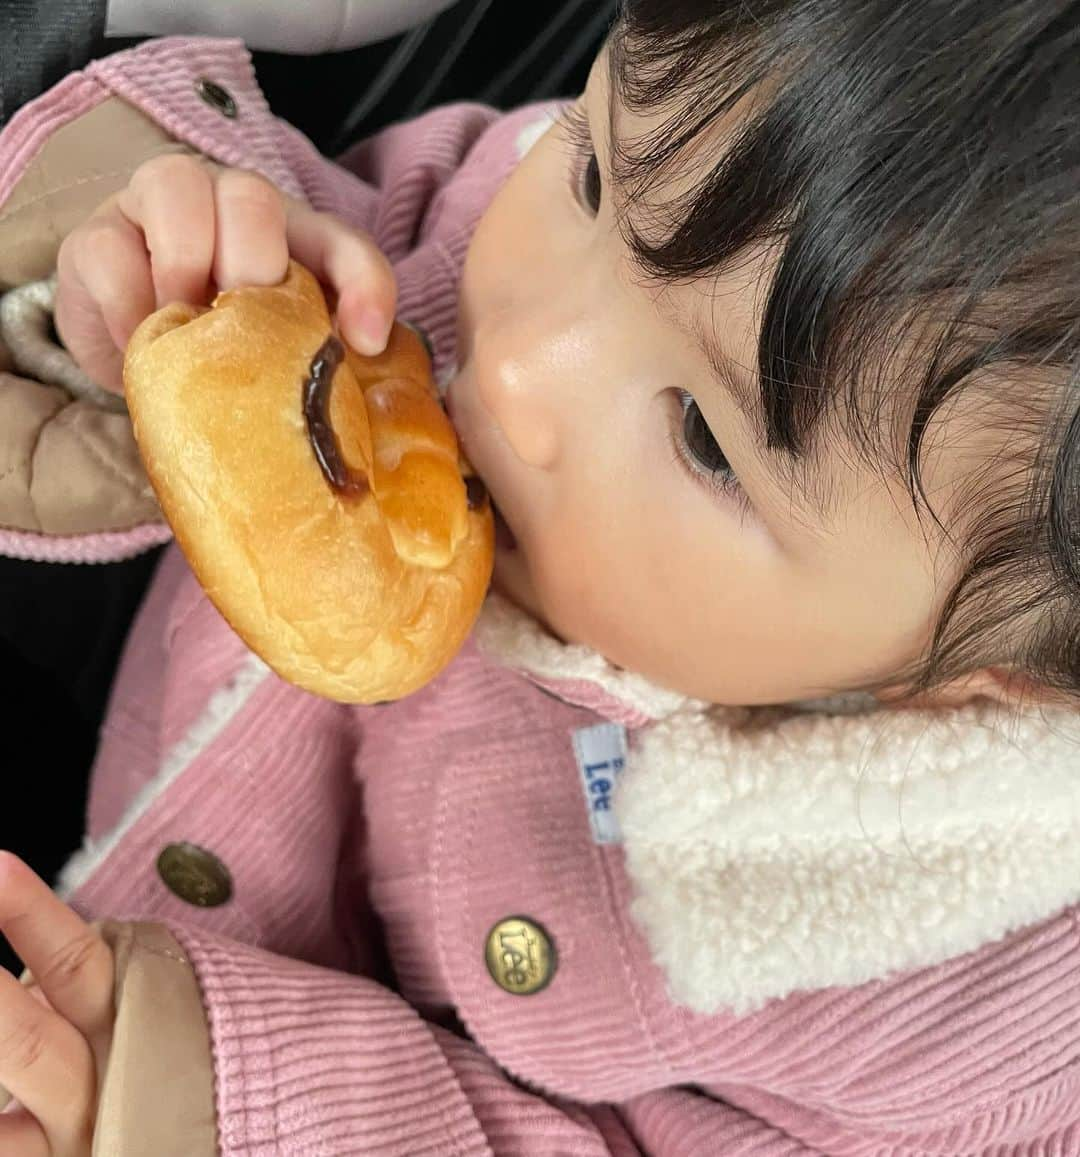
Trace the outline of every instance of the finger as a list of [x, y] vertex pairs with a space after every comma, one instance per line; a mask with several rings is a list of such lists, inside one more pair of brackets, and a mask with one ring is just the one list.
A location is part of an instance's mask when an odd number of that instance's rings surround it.
[[40, 1003], [43, 1007], [52, 1008], [47, 998], [34, 978], [32, 976], [27, 979], [19, 978], [30, 997]]
[[230, 169], [219, 172], [214, 183], [217, 237], [213, 266], [213, 278], [220, 291], [244, 285], [276, 285], [284, 279], [287, 271], [289, 253], [285, 230], [286, 220], [282, 196], [274, 186], [257, 174], [240, 169]]
[[198, 305], [207, 304], [216, 237], [213, 181], [207, 168], [192, 156], [169, 154], [154, 158], [137, 168], [128, 186], [117, 195], [117, 204], [123, 214], [142, 232], [149, 253], [157, 308], [176, 300]]
[[0, 1114], [0, 1152], [7, 1157], [51, 1157], [48, 1139], [43, 1129], [30, 1113], [21, 1108], [15, 1111]]
[[[108, 1031], [113, 1019], [113, 954], [100, 935], [58, 897], [27, 865], [9, 852], [0, 852], [0, 926], [12, 947], [29, 970], [53, 1009], [88, 1039]], [[38, 1003], [20, 986], [28, 1001]]]
[[374, 355], [384, 351], [394, 318], [397, 294], [396, 280], [389, 261], [368, 236], [353, 229], [331, 215], [317, 212], [299, 202], [289, 200], [286, 205], [288, 247], [293, 256], [312, 271], [319, 280], [333, 288], [338, 298], [338, 319], [342, 337], [363, 354]]
[[[57, 332], [77, 362], [100, 383], [120, 385], [122, 354], [135, 327], [156, 308], [149, 258], [141, 232], [124, 216], [114, 202], [105, 206], [66, 240], [59, 250], [57, 262], [58, 282], [55, 311]], [[103, 376], [98, 367], [115, 365], [116, 373]]]
[[123, 394], [123, 353], [110, 333], [100, 311], [93, 308], [93, 303], [81, 297], [76, 301], [65, 301], [58, 293], [55, 308], [55, 324], [61, 342], [88, 377], [105, 390], [119, 394]]
[[92, 1128], [96, 1083], [94, 1061], [88, 1042], [73, 1026], [32, 999], [22, 986], [5, 970], [0, 970], [0, 1082], [35, 1118], [45, 1133], [51, 1154], [63, 1154], [88, 1150]]

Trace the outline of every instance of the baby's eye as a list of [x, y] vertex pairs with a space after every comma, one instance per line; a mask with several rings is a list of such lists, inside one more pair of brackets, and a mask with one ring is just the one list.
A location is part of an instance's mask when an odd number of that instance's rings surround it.
[[599, 212], [602, 202], [602, 184], [598, 162], [595, 152], [591, 152], [581, 176], [581, 197], [584, 204], [594, 215]]
[[741, 485], [738, 477], [710, 430], [693, 396], [681, 389], [678, 393], [682, 411], [681, 427], [672, 422], [669, 438], [675, 450], [675, 456], [689, 475], [716, 496], [736, 499], [744, 513], [750, 510], [749, 496]]
[[711, 431], [693, 397], [687, 394], [683, 398], [684, 413], [683, 424], [683, 437], [687, 450], [701, 469], [711, 474], [731, 472], [731, 467]]

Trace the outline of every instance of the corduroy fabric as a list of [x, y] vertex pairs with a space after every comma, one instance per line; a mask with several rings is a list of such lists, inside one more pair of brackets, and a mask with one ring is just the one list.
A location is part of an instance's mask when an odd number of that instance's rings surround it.
[[[471, 641], [438, 680], [400, 704], [354, 710], [322, 702], [283, 684], [251, 657], [210, 606], [173, 548], [136, 623], [114, 692], [93, 784], [87, 846], [64, 876], [74, 904], [87, 914], [167, 922], [194, 964], [211, 1033], [219, 1137], [224, 1154], [544, 1154], [760, 1157], [1073, 1157], [1080, 1152], [1080, 945], [1073, 908], [949, 962], [853, 987], [794, 993], [746, 1016], [696, 1014], [675, 1003], [630, 910], [633, 890], [620, 846], [593, 844], [570, 738], [574, 730], [610, 719], [643, 729], [657, 701], [602, 672], [513, 671]], [[250, 80], [250, 63], [240, 43], [172, 40], [121, 53], [65, 84], [74, 109], [106, 89], [130, 99], [183, 139], [228, 164], [247, 163], [374, 234], [399, 271], [402, 313], [434, 337], [440, 370], [453, 364], [457, 276], [471, 230], [541, 112], [502, 117], [472, 106], [440, 111], [358, 147], [334, 167], [288, 128], [272, 122]], [[559, 958], [552, 984], [529, 999], [505, 994], [487, 974], [482, 950], [489, 927], [514, 913], [531, 916], [551, 931]], [[154, 869], [161, 848], [186, 839], [221, 857], [233, 879], [233, 900], [217, 909], [195, 910], [170, 892]], [[194, 80], [204, 73], [236, 94], [244, 114], [236, 123], [215, 118], [194, 94]], [[12, 141], [42, 140], [32, 106]], [[41, 116], [65, 123], [55, 92], [43, 99]]]

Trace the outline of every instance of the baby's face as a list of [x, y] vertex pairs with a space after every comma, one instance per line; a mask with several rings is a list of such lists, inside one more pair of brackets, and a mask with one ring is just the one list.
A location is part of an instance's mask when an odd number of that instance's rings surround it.
[[[483, 218], [469, 251], [462, 287], [460, 372], [449, 388], [448, 406], [465, 448], [517, 542], [497, 548], [494, 586], [567, 641], [587, 644], [615, 663], [673, 689], [714, 702], [752, 704], [810, 697], [882, 677], [921, 654], [930, 637], [939, 594], [959, 563], [917, 520], [907, 490], [857, 466], [851, 454], [825, 452], [815, 466], [816, 489], [827, 492], [832, 509], [821, 514], [801, 486], [790, 484], [763, 445], [757, 405], [739, 406], [737, 392], [718, 375], [717, 362], [739, 377], [745, 397], [757, 399], [754, 368], [760, 311], [773, 266], [769, 254], [759, 252], [719, 278], [668, 288], [647, 285], [634, 269], [616, 218], [617, 203], [609, 179], [609, 82], [603, 54], [594, 66], [583, 101], [597, 158], [572, 152], [566, 127], [555, 125], [525, 158]], [[647, 123], [618, 108], [619, 136], [633, 137]], [[923, 473], [931, 484], [950, 485], [931, 458]], [[710, 360], [697, 334], [710, 336], [717, 350]]]

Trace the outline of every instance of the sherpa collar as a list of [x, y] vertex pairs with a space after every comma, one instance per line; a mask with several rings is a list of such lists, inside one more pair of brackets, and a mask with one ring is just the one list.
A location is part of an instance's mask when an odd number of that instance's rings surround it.
[[1080, 714], [1063, 708], [1029, 708], [1018, 714], [985, 700], [949, 709], [869, 710], [864, 696], [820, 701], [814, 710], [723, 708], [675, 695], [611, 665], [589, 648], [562, 645], [500, 596], [491, 595], [476, 629], [478, 647], [579, 703], [589, 684], [623, 704], [640, 723], [630, 735], [630, 757], [614, 801], [635, 896], [631, 909], [677, 1001], [705, 1014], [725, 1007], [742, 1014], [797, 990], [856, 985], [899, 971], [931, 966], [980, 947], [1022, 926], [1047, 918], [1080, 898]]

